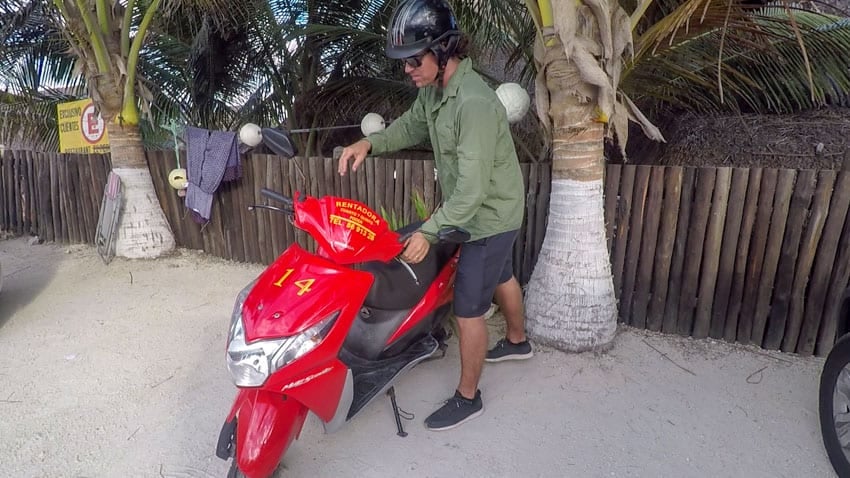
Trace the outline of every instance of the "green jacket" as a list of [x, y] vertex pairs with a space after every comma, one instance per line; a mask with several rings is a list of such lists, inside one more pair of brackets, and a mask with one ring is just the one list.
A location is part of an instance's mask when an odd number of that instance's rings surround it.
[[[411, 108], [382, 131], [368, 136], [372, 154], [378, 155], [399, 150], [420, 144], [428, 137], [432, 145], [444, 202], [420, 228], [435, 235], [444, 226], [462, 227], [471, 233], [470, 241], [521, 228], [524, 211], [524, 188], [523, 179], [504, 108], [495, 93], [473, 69], [471, 59], [463, 59], [443, 90], [434, 86], [422, 88]], [[434, 238], [428, 235], [429, 241], [434, 242]]]

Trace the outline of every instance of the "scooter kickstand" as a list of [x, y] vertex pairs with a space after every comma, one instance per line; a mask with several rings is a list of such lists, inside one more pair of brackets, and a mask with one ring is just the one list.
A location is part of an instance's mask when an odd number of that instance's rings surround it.
[[397, 431], [397, 435], [401, 437], [405, 437], [409, 434], [403, 430], [399, 409], [397, 405], [394, 387], [390, 387], [387, 391], [387, 393], [390, 397], [396, 423], [398, 432]]

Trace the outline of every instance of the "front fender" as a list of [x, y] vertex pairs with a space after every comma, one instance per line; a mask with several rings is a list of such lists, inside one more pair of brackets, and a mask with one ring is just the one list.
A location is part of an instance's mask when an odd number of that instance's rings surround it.
[[239, 390], [231, 415], [236, 421], [235, 432], [235, 460], [239, 468], [247, 478], [266, 478], [272, 475], [292, 441], [299, 435], [306, 417], [308, 410], [303, 404], [289, 396], [273, 393], [260, 389], [246, 389]]

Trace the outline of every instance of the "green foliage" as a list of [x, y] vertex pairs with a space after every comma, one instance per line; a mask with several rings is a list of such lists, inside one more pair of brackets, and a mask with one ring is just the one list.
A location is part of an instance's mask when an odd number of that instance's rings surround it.
[[[205, 128], [235, 130], [247, 121], [269, 126], [284, 124], [289, 129], [359, 123], [366, 112], [376, 112], [388, 119], [396, 118], [413, 100], [417, 92], [404, 73], [402, 64], [384, 56], [386, 25], [396, 1], [374, 0], [327, 2], [316, 0], [176, 0], [167, 2], [148, 31], [140, 59], [137, 87], [141, 110], [150, 114], [141, 126], [148, 147], [170, 147], [169, 136], [158, 127], [173, 119]], [[847, 19], [788, 7], [765, 7], [738, 0], [654, 0], [636, 25], [634, 58], [626, 58], [621, 84], [623, 92], [641, 105], [701, 111], [789, 112], [829, 103], [848, 102], [850, 76], [850, 24]], [[0, 138], [25, 137], [47, 150], [56, 148], [55, 103], [85, 96], [86, 86], [67, 40], [69, 33], [49, 0], [8, 0], [0, 3], [0, 83], [9, 95], [2, 102], [8, 115], [0, 125]], [[525, 84], [535, 75], [531, 52], [536, 30], [524, 3], [498, 0], [452, 0], [461, 28], [473, 38], [473, 59], [480, 65], [492, 63], [516, 72]], [[323, 145], [347, 144], [360, 136], [358, 129], [294, 135], [302, 152], [324, 150]], [[629, 13], [644, 2], [621, 0]]]
[[850, 57], [844, 53], [850, 49], [850, 21], [844, 18], [816, 13], [778, 8], [750, 9], [733, 9], [733, 20], [726, 20], [727, 6], [711, 3], [712, 8], [706, 15], [706, 19], [689, 32], [675, 32], [678, 10], [662, 18], [636, 39], [636, 57], [625, 72], [621, 83], [623, 91], [633, 98], [648, 101], [657, 108], [671, 107], [682, 110], [701, 112], [736, 112], [789, 113], [828, 104], [846, 103], [850, 98]]
[[391, 230], [397, 230], [403, 226], [401, 217], [393, 210], [391, 210], [388, 213], [382, 205], [380, 208], [380, 214], [388, 224]]
[[415, 212], [420, 220], [425, 220], [430, 216], [430, 212], [427, 208], [425, 201], [421, 193], [416, 189], [413, 194], [411, 199], [414, 207]]
[[[411, 199], [417, 219], [423, 221], [427, 219], [431, 213], [428, 209], [424, 199], [420, 191], [415, 190], [411, 196]], [[380, 206], [380, 215], [388, 222], [390, 229], [397, 230], [407, 224], [402, 216], [394, 210], [387, 211], [384, 206]]]

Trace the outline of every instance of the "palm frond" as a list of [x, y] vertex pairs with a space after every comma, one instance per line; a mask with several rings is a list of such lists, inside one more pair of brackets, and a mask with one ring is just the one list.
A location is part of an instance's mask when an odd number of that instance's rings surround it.
[[[764, 10], [748, 19], [746, 28], [724, 30], [716, 28], [658, 49], [655, 54], [648, 54], [646, 48], [630, 68], [623, 83], [623, 89], [629, 94], [643, 99], [650, 98], [665, 104], [696, 111], [723, 111], [792, 112], [829, 103], [834, 104], [846, 102], [850, 91], [850, 57], [841, 53], [850, 48], [850, 24], [844, 19], [797, 10], [794, 14], [800, 35], [796, 34], [783, 10]], [[804, 50], [812, 67], [811, 83], [805, 65]], [[799, 45], [802, 39], [805, 50]], [[720, 95], [721, 84], [724, 94]]]

